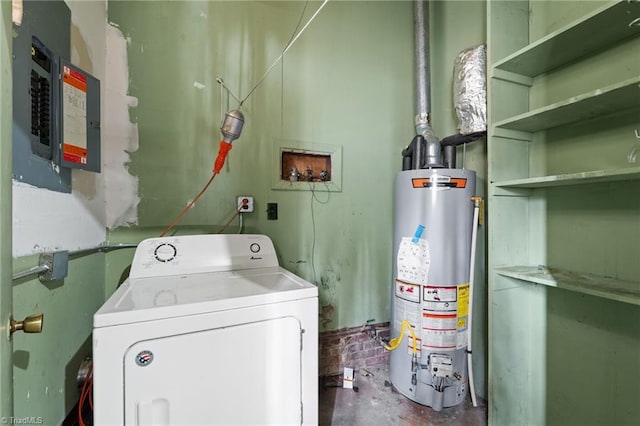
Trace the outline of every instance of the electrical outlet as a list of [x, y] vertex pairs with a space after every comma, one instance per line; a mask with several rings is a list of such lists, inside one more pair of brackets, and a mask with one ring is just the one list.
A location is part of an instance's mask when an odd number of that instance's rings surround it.
[[252, 196], [238, 196], [237, 199], [237, 207], [241, 214], [242, 213], [246, 213], [253, 212], [254, 210], [254, 200]]
[[267, 220], [277, 220], [278, 218], [278, 204], [276, 203], [267, 203]]

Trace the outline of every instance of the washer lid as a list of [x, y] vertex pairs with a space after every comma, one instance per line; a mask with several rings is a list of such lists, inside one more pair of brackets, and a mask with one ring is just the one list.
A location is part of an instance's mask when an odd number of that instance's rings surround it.
[[127, 280], [94, 315], [94, 327], [102, 327], [206, 313], [295, 300], [318, 296], [317, 287], [278, 266], [265, 268], [207, 273], [178, 275], [167, 277], [147, 277]]

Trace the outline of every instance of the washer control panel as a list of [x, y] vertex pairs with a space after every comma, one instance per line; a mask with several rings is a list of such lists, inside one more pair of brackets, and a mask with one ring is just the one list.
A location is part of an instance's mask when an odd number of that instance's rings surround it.
[[175, 245], [168, 243], [161, 243], [155, 247], [154, 253], [155, 259], [160, 262], [169, 262], [175, 259], [177, 252]]
[[133, 259], [130, 275], [130, 279], [195, 273], [216, 272], [260, 268], [278, 266], [277, 257], [272, 242], [267, 236], [246, 234], [208, 235], [184, 236], [153, 238], [142, 241], [138, 246]]

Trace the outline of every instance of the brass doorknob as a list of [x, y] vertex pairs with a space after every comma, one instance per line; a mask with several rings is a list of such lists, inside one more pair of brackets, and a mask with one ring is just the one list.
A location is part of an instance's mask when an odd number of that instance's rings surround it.
[[15, 321], [12, 315], [10, 317], [9, 332], [10, 336], [17, 331], [22, 331], [26, 333], [38, 333], [42, 332], [43, 324], [43, 313], [36, 313], [38, 314], [33, 314], [27, 317], [22, 321]]

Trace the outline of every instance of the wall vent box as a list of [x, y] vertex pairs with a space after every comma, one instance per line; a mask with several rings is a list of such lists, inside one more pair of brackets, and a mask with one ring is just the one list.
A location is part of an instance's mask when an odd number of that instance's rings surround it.
[[289, 140], [274, 140], [272, 189], [279, 190], [317, 190], [340, 192], [342, 183], [342, 147], [340, 146]]
[[310, 182], [327, 182], [331, 181], [331, 168], [332, 163], [330, 154], [324, 153], [313, 153], [305, 151], [289, 150], [282, 150], [281, 165], [281, 180], [291, 181], [293, 173], [296, 181], [300, 180]]
[[24, 2], [23, 24], [13, 26], [13, 178], [18, 181], [59, 192], [71, 192], [71, 167], [100, 172], [100, 106], [99, 81], [83, 71], [69, 64], [71, 45], [71, 12], [63, 0], [52, 1]]

